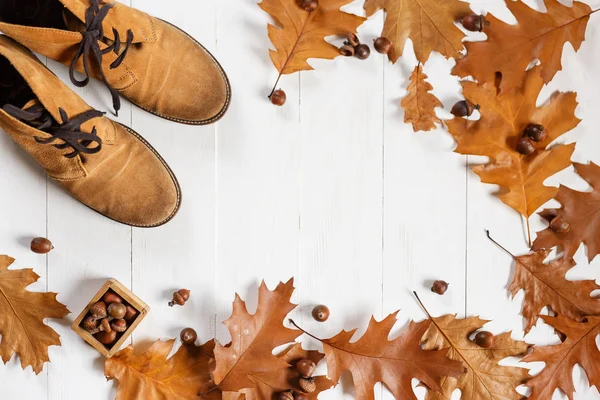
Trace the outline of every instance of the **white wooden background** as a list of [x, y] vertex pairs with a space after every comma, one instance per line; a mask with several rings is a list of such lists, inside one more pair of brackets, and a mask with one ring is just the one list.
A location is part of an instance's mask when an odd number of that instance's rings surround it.
[[[229, 73], [234, 92], [232, 107], [221, 123], [206, 127], [189, 127], [168, 122], [126, 104], [119, 121], [134, 128], [150, 141], [171, 165], [182, 185], [184, 200], [180, 213], [169, 225], [151, 230], [131, 229], [93, 213], [63, 191], [5, 135], [0, 135], [0, 252], [17, 258], [16, 267], [33, 267], [42, 278], [30, 289], [58, 292], [58, 299], [73, 312], [65, 321], [49, 321], [61, 336], [62, 346], [50, 348], [51, 362], [38, 377], [29, 368], [22, 372], [17, 359], [0, 368], [0, 399], [5, 400], [100, 400], [114, 398], [115, 384], [104, 379], [102, 358], [69, 329], [72, 321], [107, 278], [118, 278], [153, 308], [133, 336], [133, 344], [142, 347], [157, 339], [175, 338], [183, 327], [194, 326], [203, 342], [214, 336], [225, 342], [230, 336], [221, 322], [228, 317], [236, 290], [255, 308], [259, 281], [264, 278], [271, 289], [278, 281], [296, 277], [296, 321], [319, 336], [333, 335], [343, 328], [364, 330], [371, 314], [379, 318], [401, 308], [399, 330], [409, 318], [425, 318], [410, 292], [417, 289], [434, 314], [480, 315], [494, 321], [487, 326], [496, 333], [512, 329], [514, 338], [522, 338], [523, 324], [519, 315], [522, 293], [512, 302], [506, 289], [513, 272], [510, 258], [485, 239], [485, 228], [517, 255], [527, 251], [523, 222], [517, 214], [491, 195], [498, 188], [481, 184], [466, 163], [480, 161], [453, 153], [454, 141], [443, 128], [431, 133], [414, 133], [404, 122], [399, 104], [416, 61], [409, 45], [406, 56], [394, 66], [375, 52], [367, 61], [339, 58], [333, 61], [312, 60], [316, 70], [284, 77], [280, 83], [289, 97], [285, 108], [275, 108], [265, 99], [277, 75], [268, 57], [269, 42], [266, 27], [270, 19], [252, 0], [125, 0], [130, 5], [177, 24], [212, 50]], [[577, 55], [567, 44], [563, 56], [564, 69], [541, 94], [541, 103], [556, 89], [578, 91], [577, 115], [584, 121], [563, 140], [578, 141], [575, 160], [600, 162], [600, 70], [600, 15], [591, 16], [586, 41]], [[457, 79], [448, 75], [453, 63], [434, 54], [424, 68], [447, 110], [461, 98]], [[96, 81], [78, 92], [92, 105], [102, 110], [110, 109], [110, 94]], [[600, 279], [600, 259], [588, 266], [583, 249], [576, 255], [579, 265], [568, 277]], [[506, 21], [514, 21], [501, 0], [473, 0], [473, 11], [489, 10]], [[369, 44], [381, 31], [384, 15], [380, 12], [360, 28], [360, 38]], [[28, 243], [36, 235], [49, 237], [57, 248], [46, 257], [30, 253]], [[599, 393], [576, 367], [577, 399], [600, 399]], [[192, 290], [191, 301], [183, 308], [168, 308], [170, 293], [182, 286]], [[561, 183], [584, 190], [588, 187], [570, 169], [547, 181], [550, 185]], [[551, 330], [539, 323], [527, 340], [541, 344], [558, 342]], [[333, 314], [327, 324], [314, 323], [309, 313], [316, 303], [328, 304]], [[350, 378], [322, 399], [353, 399]], [[452, 284], [443, 298], [428, 292], [433, 279], [445, 279]], [[69, 81], [66, 68], [48, 59], [47, 65], [65, 81]], [[346, 8], [362, 15], [362, 0]], [[391, 396], [378, 385], [377, 398], [391, 400]], [[542, 10], [542, 0], [531, 0], [527, 3]], [[534, 231], [544, 225], [534, 216]], [[448, 112], [439, 110], [440, 117], [450, 117]], [[588, 2], [598, 9], [600, 0]], [[421, 399], [425, 389], [415, 389]]]

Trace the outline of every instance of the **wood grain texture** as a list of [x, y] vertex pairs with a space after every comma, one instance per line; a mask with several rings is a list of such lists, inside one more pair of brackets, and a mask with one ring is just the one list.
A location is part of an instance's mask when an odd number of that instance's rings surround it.
[[[235, 291], [247, 302], [250, 313], [256, 309], [258, 284], [264, 278], [269, 288], [294, 276], [297, 290], [291, 300], [300, 306], [291, 314], [298, 324], [321, 337], [333, 336], [344, 328], [359, 327], [356, 338], [363, 334], [373, 313], [377, 319], [402, 308], [401, 317], [390, 338], [394, 338], [409, 318], [426, 318], [410, 292], [416, 289], [434, 316], [450, 313], [494, 320], [485, 328], [496, 333], [513, 330], [513, 337], [521, 340], [524, 323], [519, 314], [523, 294], [510, 301], [507, 289], [512, 274], [511, 259], [486, 240], [485, 228], [517, 255], [527, 252], [525, 227], [519, 215], [493, 197], [494, 186], [482, 185], [466, 164], [482, 161], [453, 153], [454, 140], [442, 129], [414, 134], [410, 125], [404, 124], [400, 101], [416, 62], [410, 41], [395, 66], [374, 51], [366, 62], [355, 59], [309, 60], [316, 70], [282, 77], [279, 85], [289, 94], [286, 107], [274, 108], [266, 98], [278, 74], [269, 59], [267, 25], [272, 20], [252, 1], [226, 0], [125, 0], [129, 4], [176, 24], [199, 40], [218, 57], [230, 77], [234, 91], [230, 113], [215, 126], [187, 127], [161, 120], [126, 104], [119, 121], [132, 127], [155, 146], [177, 174], [184, 192], [181, 213], [167, 226], [150, 230], [131, 229], [109, 221], [80, 205], [45, 178], [43, 172], [0, 131], [0, 251], [18, 259], [18, 268], [33, 268], [42, 278], [30, 290], [58, 291], [58, 299], [75, 312], [64, 322], [49, 322], [60, 335], [64, 346], [50, 349], [51, 362], [39, 376], [19, 369], [18, 360], [0, 367], [0, 384], [7, 399], [40, 400], [79, 400], [86, 388], [94, 387], [87, 400], [115, 399], [116, 385], [104, 379], [102, 358], [70, 330], [70, 323], [108, 277], [120, 280], [153, 309], [133, 335], [132, 343], [144, 349], [154, 340], [175, 338], [186, 325], [196, 329], [202, 342], [215, 335], [224, 343], [230, 336], [221, 322], [229, 317]], [[563, 69], [540, 95], [543, 101], [555, 90], [579, 92], [576, 115], [584, 121], [563, 140], [578, 140], [574, 160], [600, 162], [599, 109], [600, 15], [593, 14], [586, 39], [577, 54], [567, 45], [562, 60]], [[448, 76], [453, 64], [434, 52], [423, 68], [446, 110], [461, 98], [457, 80]], [[579, 265], [568, 274], [574, 279], [600, 279], [599, 257], [590, 266], [581, 248], [576, 256]], [[98, 81], [78, 92], [94, 107], [110, 109], [110, 96]], [[362, 42], [369, 43], [380, 34], [384, 21], [381, 11], [358, 29]], [[48, 236], [57, 247], [48, 257], [31, 254], [27, 245], [33, 236]], [[472, 0], [473, 11], [491, 10], [508, 23], [512, 18], [500, 0]], [[319, 397], [325, 400], [354, 400], [352, 381], [342, 376], [342, 384]], [[563, 183], [579, 191], [589, 189], [570, 169], [546, 181], [547, 186]], [[585, 377], [576, 369], [576, 400], [600, 399], [597, 389], [587, 389]], [[526, 339], [541, 344], [557, 342], [550, 327], [536, 326]], [[172, 292], [182, 287], [193, 291], [186, 307], [167, 307]], [[317, 303], [327, 304], [333, 313], [325, 325], [311, 319], [310, 310]], [[442, 298], [428, 291], [434, 278], [451, 282], [449, 290]], [[49, 66], [64, 81], [68, 81], [67, 69], [50, 61]], [[375, 399], [392, 400], [391, 394], [377, 384]], [[363, 2], [356, 1], [343, 9], [361, 14]], [[534, 215], [531, 232], [539, 231], [545, 224]], [[415, 388], [419, 400], [424, 398], [425, 388]], [[600, 8], [600, 0], [586, 2], [593, 8]], [[312, 349], [319, 344], [303, 338]], [[526, 2], [539, 8], [541, 0]]]

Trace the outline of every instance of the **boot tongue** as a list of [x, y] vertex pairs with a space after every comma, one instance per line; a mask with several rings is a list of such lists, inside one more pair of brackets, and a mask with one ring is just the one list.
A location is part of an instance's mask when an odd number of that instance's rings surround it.
[[83, 22], [68, 9], [64, 7], [63, 14], [63, 20], [65, 24], [66, 29], [70, 31], [77, 32], [86, 32], [86, 26], [84, 22]]

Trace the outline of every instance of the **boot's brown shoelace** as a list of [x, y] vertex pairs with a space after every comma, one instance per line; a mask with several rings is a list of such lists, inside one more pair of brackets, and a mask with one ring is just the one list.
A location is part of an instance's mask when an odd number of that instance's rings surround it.
[[[118, 55], [117, 59], [110, 65], [111, 69], [119, 68], [125, 58], [134, 39], [134, 34], [130, 28], [127, 32], [127, 38], [125, 48], [121, 54], [121, 45], [119, 32], [113, 27], [114, 42], [102, 51], [99, 44], [104, 38], [104, 33], [102, 24], [108, 13], [114, 6], [114, 4], [105, 4], [100, 7], [99, 0], [90, 0], [91, 5], [86, 11], [86, 31], [81, 33], [83, 36], [80, 46], [70, 66], [70, 78], [74, 85], [81, 87], [87, 86], [91, 77], [89, 61], [91, 52], [94, 60], [97, 64], [102, 80], [109, 90], [111, 94], [116, 116], [121, 107], [120, 94], [108, 82], [102, 67], [102, 55], [112, 52]], [[80, 58], [83, 58], [83, 63], [86, 77], [81, 81], [77, 80], [75, 76], [75, 66]]]
[[[62, 150], [70, 147], [74, 150], [64, 156], [67, 158], [73, 158], [81, 154], [94, 154], [99, 152], [102, 147], [102, 140], [97, 134], [95, 126], [91, 133], [81, 132], [81, 125], [90, 120], [105, 115], [101, 112], [96, 110], [90, 110], [79, 115], [72, 120], [69, 119], [65, 111], [61, 107], [59, 109], [63, 123], [57, 123], [51, 115], [42, 105], [38, 103], [26, 109], [21, 109], [10, 104], [4, 105], [3, 110], [15, 118], [37, 129], [52, 135], [52, 137], [44, 139], [45, 138], [35, 137], [36, 141], [41, 144], [52, 144], [58, 140], [62, 140], [64, 143], [54, 144], [54, 147]], [[95, 147], [88, 147], [93, 143], [97, 143]]]

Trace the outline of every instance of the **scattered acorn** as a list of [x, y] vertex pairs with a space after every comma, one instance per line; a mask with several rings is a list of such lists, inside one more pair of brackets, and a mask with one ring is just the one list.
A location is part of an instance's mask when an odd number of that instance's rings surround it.
[[361, 60], [365, 60], [369, 58], [370, 54], [370, 49], [368, 45], [364, 44], [359, 44], [359, 45], [355, 47], [355, 56]]
[[319, 322], [323, 322], [327, 321], [330, 315], [330, 311], [328, 307], [324, 305], [316, 305], [318, 306], [314, 307], [312, 311], [312, 315], [315, 320]]
[[529, 155], [535, 152], [535, 148], [532, 141], [527, 137], [522, 137], [517, 141], [516, 150], [517, 152], [523, 155]]
[[341, 47], [340, 47], [339, 51], [341, 55], [347, 57], [351, 57], [355, 55], [355, 48], [347, 44], [346, 44]]
[[487, 349], [493, 347], [495, 342], [495, 338], [493, 334], [491, 332], [485, 331], [481, 331], [476, 334], [475, 339], [475, 343], [480, 347]]
[[197, 339], [197, 332], [192, 328], [186, 328], [182, 330], [180, 334], [180, 338], [183, 344], [188, 345], [194, 345]]
[[55, 248], [54, 247], [51, 241], [45, 238], [41, 237], [37, 237], [32, 240], [30, 246], [31, 251], [38, 254], [46, 254]]
[[528, 137], [533, 141], [536, 142], [541, 142], [545, 140], [547, 136], [547, 132], [543, 126], [538, 124], [529, 124], [525, 129], [523, 135], [523, 136]]
[[468, 100], [464, 100], [458, 102], [452, 107], [451, 112], [454, 116], [459, 117], [470, 117], [475, 110], [479, 110], [480, 106], [474, 104]]
[[355, 48], [361, 44], [359, 39], [357, 35], [353, 33], [348, 33], [346, 37], [347, 41], [346, 39], [345, 45], [346, 44], [354, 48]]
[[277, 89], [279, 90], [276, 90], [271, 94], [270, 99], [272, 104], [278, 106], [283, 106], [286, 102], [286, 92], [281, 89]]
[[471, 14], [466, 16], [462, 20], [462, 24], [464, 28], [470, 31], [479, 32], [483, 32], [486, 27], [490, 26], [490, 22], [483, 15]]
[[381, 54], [388, 54], [392, 47], [392, 43], [391, 42], [388, 38], [384, 37], [380, 37], [374, 40], [374, 47], [377, 52]]
[[306, 393], [313, 393], [316, 389], [316, 383], [314, 378], [308, 378], [300, 377], [299, 380], [299, 385], [302, 390]]
[[171, 308], [175, 305], [183, 306], [189, 300], [190, 296], [190, 291], [186, 289], [181, 289], [173, 293], [173, 299], [168, 304]]
[[302, 378], [311, 378], [316, 368], [316, 364], [311, 360], [307, 359], [300, 359], [296, 364], [296, 369]]
[[439, 295], [443, 295], [447, 290], [449, 285], [448, 283], [442, 280], [435, 280], [431, 288], [431, 291]]
[[567, 222], [564, 218], [557, 216], [551, 220], [550, 225], [550, 229], [556, 233], [560, 234], [564, 234], [569, 232], [571, 229], [571, 227], [568, 221]]
[[317, 9], [319, 5], [317, 0], [301, 0], [300, 3], [301, 8], [308, 12], [312, 12], [316, 10]]
[[292, 391], [283, 391], [285, 392], [280, 392], [279, 395], [277, 399], [280, 400], [294, 400], [294, 397]]

